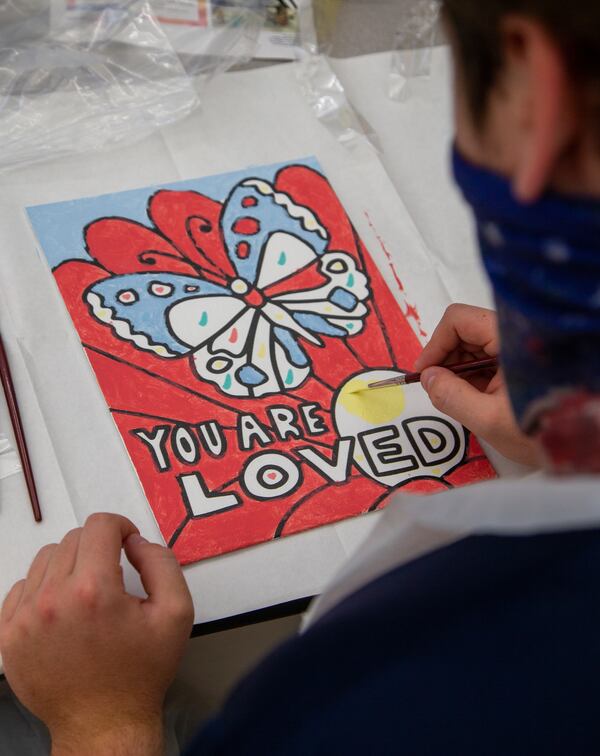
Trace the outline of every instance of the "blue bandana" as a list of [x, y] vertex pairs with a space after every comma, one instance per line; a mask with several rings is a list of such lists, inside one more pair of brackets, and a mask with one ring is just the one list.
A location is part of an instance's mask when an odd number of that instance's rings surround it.
[[539, 409], [550, 394], [557, 396], [564, 392], [600, 393], [600, 202], [548, 193], [535, 203], [524, 205], [515, 200], [509, 180], [469, 163], [455, 149], [453, 155], [454, 176], [475, 215], [483, 262], [494, 289], [502, 344], [501, 359], [516, 417], [525, 430], [531, 430], [535, 420], [532, 405]]

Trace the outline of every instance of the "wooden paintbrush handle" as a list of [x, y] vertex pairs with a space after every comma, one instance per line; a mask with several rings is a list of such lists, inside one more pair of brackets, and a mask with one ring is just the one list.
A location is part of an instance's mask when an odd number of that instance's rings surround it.
[[[459, 375], [465, 373], [486, 370], [496, 369], [498, 366], [498, 361], [496, 357], [479, 360], [442, 366], [454, 373]], [[406, 374], [404, 384], [410, 384], [420, 382], [421, 372]]]
[[7, 357], [1, 337], [0, 338], [0, 378], [4, 391], [18, 449], [35, 521], [39, 523], [42, 519], [41, 510], [26, 442], [21, 418]]

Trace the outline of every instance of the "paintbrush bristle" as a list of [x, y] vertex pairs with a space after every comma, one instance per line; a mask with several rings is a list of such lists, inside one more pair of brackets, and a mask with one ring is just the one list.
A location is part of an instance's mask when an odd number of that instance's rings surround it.
[[394, 378], [378, 381], [368, 384], [368, 389], [372, 389], [390, 387], [394, 386], [405, 385], [406, 381], [406, 376], [402, 375]]

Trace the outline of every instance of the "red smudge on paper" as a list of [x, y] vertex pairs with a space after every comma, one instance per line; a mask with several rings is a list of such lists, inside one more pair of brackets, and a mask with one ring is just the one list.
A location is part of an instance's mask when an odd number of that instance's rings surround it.
[[394, 279], [405, 301], [404, 303], [406, 308], [404, 313], [407, 318], [414, 321], [418, 332], [421, 337], [427, 338], [428, 334], [423, 328], [420, 315], [416, 306], [409, 304], [406, 300], [406, 291], [404, 285], [399, 276], [391, 254], [387, 248], [383, 239], [378, 233], [368, 213], [365, 210], [365, 216], [371, 229], [373, 232], [387, 260]]

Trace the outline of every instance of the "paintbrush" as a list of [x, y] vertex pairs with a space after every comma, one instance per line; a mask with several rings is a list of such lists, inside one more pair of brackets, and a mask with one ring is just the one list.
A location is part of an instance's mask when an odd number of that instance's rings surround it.
[[4, 391], [18, 449], [21, 460], [27, 488], [35, 521], [39, 523], [42, 519], [41, 510], [34, 479], [18, 405], [7, 357], [2, 341], [0, 336], [0, 378]]
[[[459, 375], [466, 373], [493, 369], [497, 368], [498, 364], [497, 358], [489, 358], [443, 366], [452, 372]], [[415, 372], [411, 373], [406, 373], [400, 376], [370, 383], [365, 389], [360, 389], [357, 391], [362, 391], [374, 389], [405, 385], [420, 382], [421, 372]]]

